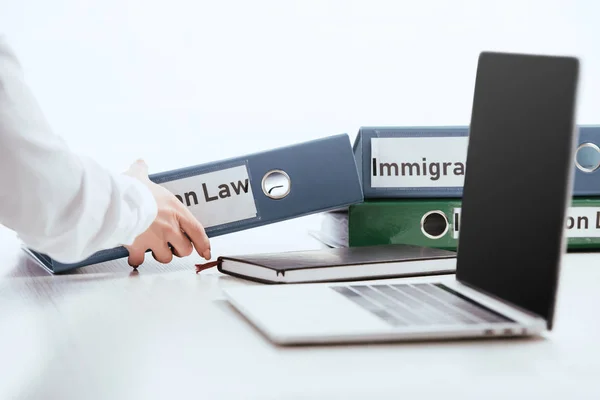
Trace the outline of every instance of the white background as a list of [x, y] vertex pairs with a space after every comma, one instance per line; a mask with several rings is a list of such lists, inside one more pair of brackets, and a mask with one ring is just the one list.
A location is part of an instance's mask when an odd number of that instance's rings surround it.
[[19, 55], [30, 83], [56, 133], [64, 137], [74, 149], [89, 155], [113, 170], [121, 170], [138, 157], [146, 158], [153, 172], [229, 157], [338, 133], [349, 133], [352, 139], [361, 125], [436, 125], [469, 124], [475, 68], [479, 51], [492, 50], [576, 55], [582, 59], [580, 102], [577, 123], [600, 123], [600, 46], [599, 1], [400, 1], [256, 0], [252, 1], [146, 0], [0, 0], [0, 30]]

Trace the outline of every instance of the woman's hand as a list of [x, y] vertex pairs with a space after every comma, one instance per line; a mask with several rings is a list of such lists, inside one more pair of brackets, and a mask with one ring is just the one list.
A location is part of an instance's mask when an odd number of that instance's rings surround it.
[[126, 247], [129, 252], [128, 262], [133, 267], [137, 267], [143, 263], [146, 251], [151, 250], [154, 258], [160, 263], [169, 263], [175, 255], [179, 257], [189, 256], [195, 247], [198, 254], [207, 260], [211, 259], [210, 243], [203, 226], [191, 213], [173, 194], [163, 187], [152, 182], [148, 177], [148, 168], [143, 160], [139, 160], [129, 168], [126, 174], [139, 180], [149, 188], [155, 198], [158, 210], [156, 218], [147, 230], [137, 237], [132, 245]]

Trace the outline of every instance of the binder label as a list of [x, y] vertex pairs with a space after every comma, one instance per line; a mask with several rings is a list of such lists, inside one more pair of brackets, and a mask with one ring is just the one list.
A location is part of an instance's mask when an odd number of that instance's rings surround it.
[[[590, 238], [595, 238], [600, 237], [600, 207], [569, 207], [567, 211], [566, 230], [566, 238], [579, 238], [583, 237]], [[459, 235], [460, 219], [461, 208], [455, 208], [453, 212], [453, 238], [457, 239]]]
[[468, 137], [399, 137], [394, 138], [371, 138], [371, 187], [390, 188], [436, 187], [462, 187], [464, 182], [465, 167], [467, 153]]
[[206, 228], [253, 218], [257, 216], [256, 205], [250, 182], [248, 171], [245, 165], [233, 167], [166, 182], [160, 184], [175, 195], [181, 202], [189, 208], [192, 213], [202, 224]]
[[568, 210], [568, 214], [566, 223], [567, 237], [600, 237], [600, 207], [570, 207]]

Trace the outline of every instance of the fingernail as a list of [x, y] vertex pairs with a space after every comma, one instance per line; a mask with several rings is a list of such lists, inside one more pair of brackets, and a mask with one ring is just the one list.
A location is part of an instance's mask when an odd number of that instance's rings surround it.
[[208, 249], [203, 253], [203, 257], [207, 260], [209, 260], [211, 258], [211, 254], [210, 249]]

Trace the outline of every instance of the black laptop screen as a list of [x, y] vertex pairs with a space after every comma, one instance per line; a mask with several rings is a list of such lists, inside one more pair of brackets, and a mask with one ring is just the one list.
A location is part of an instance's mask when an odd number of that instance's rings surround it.
[[576, 58], [492, 53], [480, 54], [474, 93], [460, 222], [457, 267], [457, 280], [514, 304], [545, 318], [551, 330], [560, 259], [564, 249], [563, 237], [567, 208], [570, 204], [573, 169], [573, 155], [576, 136], [574, 125], [575, 103], [579, 64]]

